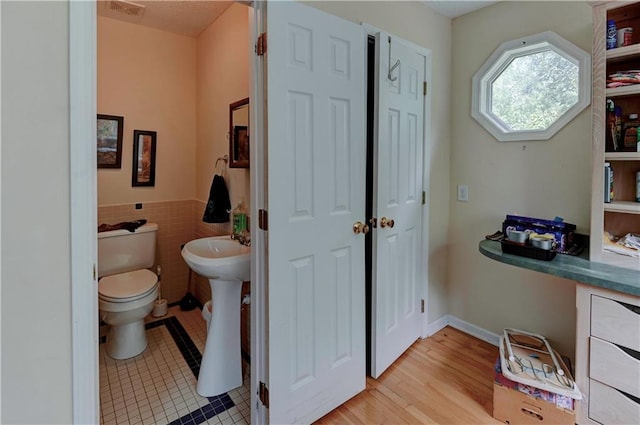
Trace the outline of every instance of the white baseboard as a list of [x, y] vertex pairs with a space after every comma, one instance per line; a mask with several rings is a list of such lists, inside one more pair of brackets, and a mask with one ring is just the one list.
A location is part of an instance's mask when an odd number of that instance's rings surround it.
[[438, 319], [433, 322], [429, 323], [426, 328], [426, 337], [429, 337], [433, 335], [446, 327], [449, 323], [449, 315], [444, 315]]
[[451, 315], [445, 315], [440, 318], [432, 322], [427, 325], [427, 336], [431, 336], [447, 326], [450, 326], [477, 338], [487, 342], [495, 346], [499, 346], [499, 335]]
[[473, 336], [489, 343], [495, 346], [499, 346], [499, 335], [482, 328], [473, 324], [467, 322], [454, 316], [449, 315], [449, 325], [455, 328]]

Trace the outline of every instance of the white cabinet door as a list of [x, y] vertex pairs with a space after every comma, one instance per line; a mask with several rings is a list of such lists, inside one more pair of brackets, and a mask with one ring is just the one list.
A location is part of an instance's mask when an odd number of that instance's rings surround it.
[[309, 423], [332, 410], [365, 388], [364, 235], [352, 232], [353, 222], [365, 220], [365, 37], [360, 26], [295, 2], [268, 2], [267, 7], [267, 91], [268, 125], [267, 133], [269, 230], [267, 238], [268, 254], [268, 352], [269, 422], [275, 424]]
[[381, 32], [376, 35], [378, 70], [376, 95], [377, 121], [376, 148], [374, 179], [374, 214], [377, 218], [377, 227], [373, 236], [373, 282], [372, 353], [371, 374], [377, 378], [420, 336], [421, 324], [420, 293], [424, 281], [422, 265], [426, 259], [422, 259], [422, 198], [425, 95], [423, 89], [427, 66], [425, 50]]

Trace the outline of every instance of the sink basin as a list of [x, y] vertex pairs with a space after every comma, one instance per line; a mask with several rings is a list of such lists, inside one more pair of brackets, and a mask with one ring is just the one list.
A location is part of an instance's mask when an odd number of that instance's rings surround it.
[[201, 396], [210, 397], [219, 395], [242, 385], [242, 376], [240, 334], [240, 310], [242, 281], [250, 281], [250, 248], [227, 236], [200, 238], [189, 242], [182, 248], [182, 256], [189, 267], [201, 276], [208, 278], [211, 287], [212, 301], [212, 314], [198, 376], [196, 390]]
[[202, 276], [211, 279], [235, 280], [244, 281], [250, 280], [250, 248], [241, 244], [237, 241], [233, 240], [228, 236], [209, 237], [193, 240], [187, 243], [182, 250], [182, 256], [191, 269]]

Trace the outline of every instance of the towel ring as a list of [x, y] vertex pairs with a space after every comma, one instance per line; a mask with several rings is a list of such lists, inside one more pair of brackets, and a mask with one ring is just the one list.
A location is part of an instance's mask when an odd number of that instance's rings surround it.
[[[216, 172], [220, 171], [220, 173], [224, 173], [224, 172], [226, 169], [226, 165], [228, 162], [228, 158], [229, 158], [227, 154], [223, 155], [225, 156], [219, 157], [216, 161], [215, 166]], [[219, 170], [218, 166], [220, 161], [223, 161], [222, 170]]]

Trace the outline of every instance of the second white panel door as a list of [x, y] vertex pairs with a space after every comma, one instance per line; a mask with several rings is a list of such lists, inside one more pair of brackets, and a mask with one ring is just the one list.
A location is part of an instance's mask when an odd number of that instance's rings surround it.
[[425, 95], [423, 91], [427, 65], [424, 50], [380, 31], [376, 39], [378, 65], [376, 98], [377, 122], [374, 176], [374, 213], [378, 223], [373, 236], [373, 283], [372, 352], [371, 375], [378, 377], [420, 336], [421, 324], [420, 294], [422, 282], [422, 198]]

